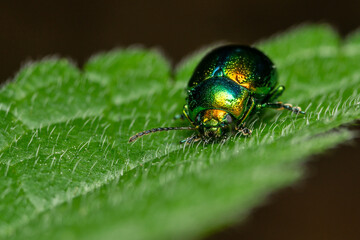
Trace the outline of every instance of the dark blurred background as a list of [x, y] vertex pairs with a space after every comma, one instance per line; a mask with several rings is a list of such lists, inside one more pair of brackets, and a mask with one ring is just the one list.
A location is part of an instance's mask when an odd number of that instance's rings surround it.
[[[0, 82], [12, 78], [22, 64], [29, 60], [36, 60], [48, 55], [57, 55], [71, 58], [81, 66], [92, 54], [117, 47], [126, 46], [139, 43], [147, 47], [160, 47], [171, 60], [174, 65], [184, 56], [205, 45], [222, 40], [249, 44], [300, 23], [309, 22], [326, 22], [332, 24], [343, 37], [360, 26], [360, 1], [350, 0], [337, 1], [319, 0], [288, 1], [284, 0], [204, 1], [186, 0], [179, 2], [162, 0], [142, 1], [55, 1], [0, 1]], [[208, 239], [360, 239], [360, 141], [358, 137], [353, 143], [340, 146], [321, 155], [312, 157], [310, 162], [306, 166], [308, 170], [305, 180], [294, 186], [273, 194], [265, 205], [255, 210], [245, 223], [238, 223], [212, 235]], [[359, 126], [352, 129], [359, 131]]]

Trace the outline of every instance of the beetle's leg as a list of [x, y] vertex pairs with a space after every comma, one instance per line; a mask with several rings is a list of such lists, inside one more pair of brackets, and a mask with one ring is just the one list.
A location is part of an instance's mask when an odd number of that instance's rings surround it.
[[243, 125], [244, 126], [242, 126], [238, 129], [236, 130], [240, 133], [241, 133], [245, 136], [251, 135], [252, 133], [252, 131], [251, 130], [247, 128]]
[[252, 96], [250, 99], [251, 103], [250, 107], [249, 107], [244, 115], [244, 117], [237, 123], [237, 127], [236, 130], [238, 130], [244, 128], [244, 124], [246, 120], [247, 119], [254, 108], [255, 106], [255, 102]]
[[244, 117], [240, 120], [235, 128], [236, 131], [243, 134], [244, 136], [251, 135], [252, 131], [249, 129], [245, 127], [245, 123], [246, 119], [247, 119], [254, 108], [255, 106], [255, 102], [252, 96], [250, 99], [251, 103], [249, 107], [244, 115]]
[[285, 90], [285, 86], [281, 85], [280, 85], [269, 94], [269, 98], [264, 101], [271, 102], [272, 102], [276, 99], [282, 95]]
[[[201, 137], [197, 136], [198, 135], [194, 135], [192, 136], [187, 138], [181, 141], [180, 140], [180, 144], [187, 143], [185, 144], [189, 144], [197, 142], [201, 140]], [[196, 127], [193, 122], [190, 118], [188, 112], [188, 106], [186, 103], [183, 108], [183, 113], [181, 114], [182, 118], [182, 119], [186, 119], [185, 118], [190, 122], [192, 126]]]
[[190, 118], [188, 112], [188, 106], [186, 103], [183, 108], [183, 113], [182, 113], [187, 120], [188, 118], [188, 121], [192, 124], [190, 125], [195, 126], [193, 122]]
[[251, 135], [252, 131], [246, 127], [245, 128], [245, 123], [243, 123], [243, 124], [236, 128], [236, 131], [239, 133], [241, 133], [245, 136]]
[[301, 108], [296, 106], [294, 107], [290, 104], [285, 104], [281, 102], [277, 102], [273, 103], [269, 103], [259, 104], [257, 105], [257, 109], [267, 108], [271, 108], [281, 110], [285, 109], [293, 112], [297, 114], [302, 113], [300, 114], [305, 114], [305, 112], [301, 110]]
[[187, 143], [185, 144], [189, 144], [197, 142], [201, 140], [201, 137], [200, 137], [196, 135], [189, 137], [181, 141], [180, 140], [180, 144]]
[[300, 114], [305, 114], [305, 112], [300, 109], [302, 108], [295, 106], [297, 107], [294, 107], [290, 104], [285, 104], [281, 102], [271, 102], [273, 101], [283, 94], [285, 87], [282, 85], [281, 85], [275, 89], [269, 94], [270, 96], [267, 100], [266, 98], [267, 103], [257, 105], [256, 108], [258, 109], [267, 108], [271, 108], [281, 110], [285, 109], [293, 112], [297, 114], [302, 113]]

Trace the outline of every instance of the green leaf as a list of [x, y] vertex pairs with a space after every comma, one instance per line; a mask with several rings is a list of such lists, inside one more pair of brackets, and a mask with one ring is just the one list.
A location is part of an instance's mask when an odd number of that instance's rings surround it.
[[193, 238], [206, 235], [221, 227], [247, 215], [251, 209], [263, 202], [269, 193], [293, 183], [303, 175], [302, 163], [310, 156], [323, 151], [351, 138], [353, 134], [345, 129], [331, 130], [360, 118], [360, 33], [349, 36], [344, 43], [328, 25], [307, 25], [292, 30], [256, 45], [273, 59], [279, 70], [279, 82], [287, 88], [281, 100], [303, 107], [308, 112], [304, 117], [287, 112], [269, 110], [255, 116], [249, 126], [254, 131], [250, 138], [235, 137], [224, 143], [205, 145], [201, 143], [187, 147], [177, 143], [192, 133], [185, 131], [164, 132], [147, 136], [132, 144], [126, 143], [132, 134], [149, 128], [164, 126], [188, 126], [187, 122], [172, 120], [173, 116], [181, 112], [185, 96], [184, 88], [194, 68], [206, 51], [202, 50], [185, 60], [177, 67], [173, 78], [168, 61], [156, 51], [137, 48], [123, 49], [97, 55], [88, 61], [82, 72], [66, 59], [47, 59], [27, 65], [18, 73], [13, 82], [7, 84], [0, 90], [0, 114], [3, 119], [0, 130], [0, 238], [21, 239], [143, 239]]

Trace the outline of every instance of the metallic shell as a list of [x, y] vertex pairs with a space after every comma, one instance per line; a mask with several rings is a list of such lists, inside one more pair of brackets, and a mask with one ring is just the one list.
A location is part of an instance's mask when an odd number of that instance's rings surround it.
[[227, 46], [221, 47], [212, 51], [204, 57], [195, 70], [188, 84], [188, 90], [208, 79], [215, 77], [225, 77], [248, 89], [249, 90], [254, 93], [255, 98], [261, 99], [267, 96], [275, 87], [277, 83], [277, 76], [275, 66], [267, 56], [257, 49], [248, 46], [234, 45]]
[[209, 109], [220, 109], [232, 114], [235, 118], [240, 118], [243, 114], [248, 101], [250, 92], [245, 88], [233, 81], [227, 78], [221, 77], [215, 77], [201, 82], [188, 91], [189, 95], [188, 94], [189, 117], [194, 121], [196, 117], [201, 111]]

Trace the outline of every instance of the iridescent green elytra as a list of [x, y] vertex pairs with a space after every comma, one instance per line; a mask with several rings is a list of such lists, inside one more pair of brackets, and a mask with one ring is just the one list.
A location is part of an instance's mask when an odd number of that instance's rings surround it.
[[298, 114], [299, 113], [305, 114], [299, 107], [293, 107], [289, 104], [274, 101], [285, 91], [284, 85], [277, 86], [277, 75], [275, 66], [267, 56], [255, 48], [247, 46], [237, 45], [227, 45], [213, 50], [204, 57], [196, 68], [188, 84], [187, 91], [187, 102], [184, 106], [182, 116], [188, 119], [192, 126], [178, 128], [174, 127], [168, 128], [156, 128], [139, 133], [131, 137], [128, 142], [131, 142], [142, 136], [153, 132], [173, 130], [196, 130], [197, 134], [182, 141], [188, 143], [195, 142], [201, 140], [207, 141], [212, 140], [223, 139], [230, 135], [240, 132], [246, 136], [252, 132], [245, 127], [247, 118], [254, 112], [265, 108], [286, 109]]

